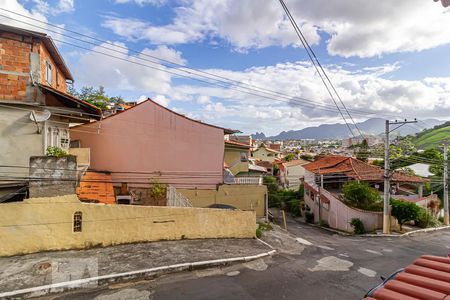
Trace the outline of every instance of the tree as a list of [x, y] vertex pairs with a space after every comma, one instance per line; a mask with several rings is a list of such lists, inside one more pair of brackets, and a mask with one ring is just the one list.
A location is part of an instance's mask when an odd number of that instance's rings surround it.
[[124, 99], [120, 96], [109, 97], [106, 93], [103, 86], [99, 86], [97, 89], [91, 86], [86, 86], [82, 87], [80, 91], [78, 91], [72, 87], [69, 86], [68, 93], [73, 96], [85, 101], [91, 104], [96, 106], [102, 110], [106, 110], [111, 103], [118, 104], [125, 103]]
[[362, 161], [367, 162], [370, 155], [369, 148], [368, 144], [366, 139], [363, 139], [362, 143], [360, 145], [358, 150], [356, 154], [356, 157], [357, 159]]
[[420, 209], [420, 207], [414, 203], [405, 201], [398, 200], [391, 198], [390, 203], [392, 207], [392, 212], [391, 210], [392, 215], [396, 218], [400, 226], [400, 230], [402, 230], [402, 228], [403, 224], [409, 221], [416, 220], [418, 217]]
[[289, 162], [290, 161], [294, 160], [295, 158], [295, 154], [291, 153], [287, 154], [284, 158], [285, 160]]
[[371, 187], [365, 182], [351, 181], [345, 183], [343, 187], [343, 195], [346, 202], [352, 206], [358, 208], [366, 210], [380, 210], [381, 198], [377, 190]]

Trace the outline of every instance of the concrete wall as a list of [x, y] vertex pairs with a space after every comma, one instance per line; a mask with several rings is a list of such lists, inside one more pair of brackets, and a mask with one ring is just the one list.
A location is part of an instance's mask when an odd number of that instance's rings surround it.
[[29, 175], [30, 179], [29, 188], [30, 198], [47, 197], [66, 195], [76, 194], [76, 190], [78, 177], [77, 164], [76, 156], [59, 157], [43, 156], [35, 156], [30, 158], [30, 173]]
[[[209, 238], [253, 238], [255, 234], [256, 221], [254, 212], [233, 211], [216, 209], [158, 207], [148, 207], [124, 205], [109, 205], [80, 203], [75, 195], [61, 197], [29, 199], [23, 202], [0, 204], [0, 256], [6, 256], [43, 251], [82, 248], [94, 246], [104, 246], [127, 243], [148, 241]], [[73, 214], [78, 211], [82, 212], [82, 232], [73, 232]]]
[[280, 158], [280, 155], [269, 151], [265, 148], [263, 147], [259, 147], [258, 149], [252, 152], [251, 157], [255, 158], [255, 159], [264, 161], [268, 161], [272, 163], [277, 159]]
[[200, 123], [177, 114], [151, 101], [146, 101], [136, 106], [116, 115], [107, 118], [99, 122], [78, 126], [71, 129], [71, 140], [81, 140], [81, 147], [87, 147], [91, 149], [91, 169], [112, 172], [112, 180], [118, 182], [129, 182], [129, 187], [141, 183], [141, 187], [148, 187], [150, 176], [161, 183], [167, 183], [179, 187], [214, 188], [223, 181], [224, 133], [223, 129]]
[[229, 166], [229, 170], [235, 175], [242, 172], [247, 173], [249, 172], [249, 162], [247, 161], [242, 162], [241, 159], [241, 152], [242, 152], [246, 153], [248, 158], [248, 151], [242, 150], [244, 149], [239, 149], [231, 148], [226, 146], [224, 155], [224, 159], [225, 163]]
[[[370, 232], [378, 229], [382, 229], [383, 225], [383, 212], [378, 212], [366, 211], [348, 206], [323, 188], [321, 191], [320, 214], [320, 218], [319, 220], [319, 206], [317, 185], [309, 183], [309, 184], [305, 186], [305, 202], [314, 214], [314, 221], [318, 223], [321, 219], [327, 222], [330, 227], [344, 231], [353, 232], [353, 228], [350, 224], [352, 218], [359, 218], [363, 223], [366, 231]], [[391, 217], [390, 224], [391, 222], [391, 229], [397, 228], [398, 224], [395, 218]]]
[[[37, 130], [36, 125], [29, 119], [30, 111], [19, 110], [14, 108], [0, 107], [0, 165], [28, 166], [30, 156], [37, 155], [43, 155], [44, 153], [43, 139], [42, 134], [37, 134]], [[15, 175], [18, 177], [28, 177], [28, 169], [18, 168], [0, 168], [3, 175], [7, 174], [12, 176]]]
[[241, 210], [248, 211], [255, 211], [257, 216], [261, 217], [265, 216], [265, 202], [267, 191], [266, 186], [248, 185], [222, 185], [216, 190], [206, 190], [184, 189], [177, 189], [177, 191], [189, 199], [194, 207], [207, 207], [212, 204], [224, 204], [231, 205]]

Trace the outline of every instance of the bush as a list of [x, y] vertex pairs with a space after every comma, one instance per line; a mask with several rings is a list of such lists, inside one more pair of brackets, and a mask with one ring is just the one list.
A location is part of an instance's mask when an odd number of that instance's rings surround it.
[[300, 200], [298, 199], [292, 199], [287, 202], [287, 204], [288, 210], [291, 212], [292, 216], [297, 217], [301, 215], [300, 204]]
[[314, 213], [307, 211], [305, 213], [305, 221], [308, 223], [314, 223]]
[[319, 219], [319, 226], [329, 228], [329, 223], [328, 225], [327, 221], [321, 219], [320, 221]]
[[436, 227], [440, 225], [439, 221], [431, 212], [426, 209], [422, 208], [420, 208], [417, 218], [415, 220], [415, 225], [422, 228], [432, 227]]
[[357, 234], [365, 234], [366, 232], [363, 222], [358, 218], [352, 218], [350, 224], [354, 229], [354, 233]]
[[260, 223], [259, 222], [258, 227], [256, 230], [256, 236], [257, 238], [261, 238], [264, 230], [265, 231], [272, 230], [273, 228], [271, 224], [269, 223]]
[[54, 147], [50, 146], [46, 148], [46, 156], [63, 157], [70, 155], [65, 151], [62, 149], [58, 147]]
[[421, 208], [414, 203], [398, 200], [392, 198], [390, 199], [390, 203], [392, 206], [392, 216], [394, 216], [397, 220], [400, 226], [400, 230], [402, 230], [402, 225], [407, 222], [409, 221], [416, 220], [418, 217], [420, 209]]
[[351, 181], [344, 184], [343, 189], [343, 195], [346, 202], [350, 205], [354, 207], [366, 210], [378, 210], [382, 209], [382, 203], [381, 198], [377, 190], [371, 187], [367, 183], [363, 182]]

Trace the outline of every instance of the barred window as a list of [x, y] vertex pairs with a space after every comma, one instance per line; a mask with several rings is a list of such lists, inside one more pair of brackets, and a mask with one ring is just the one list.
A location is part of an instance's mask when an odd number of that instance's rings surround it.
[[82, 212], [78, 211], [74, 213], [73, 220], [73, 231], [76, 232], [81, 232], [82, 230]]

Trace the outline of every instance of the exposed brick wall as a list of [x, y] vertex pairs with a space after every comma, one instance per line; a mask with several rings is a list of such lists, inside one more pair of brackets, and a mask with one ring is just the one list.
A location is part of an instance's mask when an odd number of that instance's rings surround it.
[[[39, 53], [40, 83], [48, 85], [63, 92], [67, 92], [66, 78], [58, 67], [43, 43], [35, 39], [29, 37], [7, 32], [0, 32], [0, 101], [4, 100], [35, 101], [36, 93], [30, 91], [31, 83], [30, 71], [31, 69], [31, 63], [30, 52]], [[52, 66], [52, 86], [46, 80], [46, 70], [45, 61], [48, 61]]]
[[[55, 62], [48, 51], [43, 43], [41, 43], [40, 48], [40, 55], [41, 77], [41, 83], [52, 87], [65, 93], [67, 92], [66, 78], [59, 68], [57, 67]], [[46, 79], [46, 60], [52, 65], [52, 84], [48, 83]], [[56, 75], [58, 72], [58, 76]]]
[[29, 54], [32, 48], [32, 42], [31, 38], [23, 38], [18, 35], [4, 32], [0, 32], [0, 71], [6, 71], [11, 74], [6, 74], [0, 73], [0, 100], [26, 100], [26, 92], [30, 79], [29, 73], [30, 71], [30, 59]]

